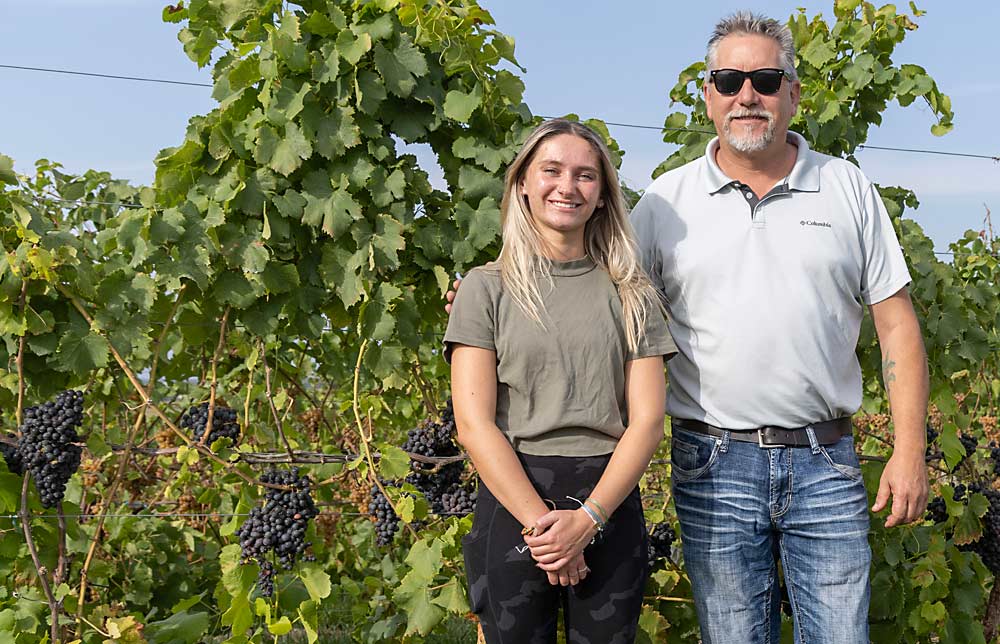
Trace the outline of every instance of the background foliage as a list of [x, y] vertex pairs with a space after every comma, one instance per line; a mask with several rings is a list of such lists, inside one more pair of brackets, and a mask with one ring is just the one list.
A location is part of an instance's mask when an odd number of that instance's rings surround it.
[[[412, 485], [381, 485], [407, 474], [410, 462], [401, 450], [406, 430], [439, 413], [448, 394], [447, 369], [437, 353], [444, 325], [441, 297], [453, 273], [493, 258], [497, 250], [502, 172], [537, 119], [523, 102], [513, 39], [494, 30], [491, 15], [473, 1], [195, 0], [164, 8], [163, 19], [177, 23], [184, 52], [199, 66], [212, 66], [217, 109], [191, 119], [184, 141], [158, 155], [155, 186], [135, 188], [94, 170], [75, 177], [43, 159], [32, 176], [17, 176], [9, 159], [0, 156], [0, 331], [0, 401], [12, 430], [24, 409], [68, 387], [86, 389], [85, 460], [59, 513], [42, 511], [33, 490], [21, 504], [22, 479], [0, 467], [0, 513], [27, 513], [43, 570], [31, 560], [19, 519], [0, 524], [0, 574], [9, 581], [0, 591], [0, 642], [81, 641], [163, 642], [360, 641], [420, 640], [467, 641], [474, 636], [464, 589], [459, 541], [470, 519], [436, 516]], [[983, 642], [993, 576], [969, 546], [980, 543], [989, 503], [981, 493], [953, 501], [955, 485], [995, 482], [992, 453], [1000, 388], [997, 238], [972, 232], [953, 244], [954, 261], [941, 263], [918, 226], [901, 215], [918, 201], [906, 188], [882, 187], [915, 277], [911, 292], [925, 330], [932, 380], [930, 469], [946, 504], [946, 521], [886, 531], [873, 520], [873, 640], [881, 642]], [[849, 158], [889, 103], [927, 102], [940, 135], [952, 127], [951, 103], [919, 65], [894, 63], [891, 56], [920, 16], [852, 0], [835, 2], [833, 23], [800, 12], [791, 17], [803, 87], [800, 112], [793, 125], [818, 150]], [[307, 465], [322, 512], [310, 530], [317, 559], [279, 576], [277, 597], [265, 601], [255, 589], [256, 566], [241, 563], [235, 529], [262, 493], [254, 458], [278, 460], [292, 452], [328, 462]], [[650, 579], [641, 623], [645, 639], [689, 642], [696, 627], [680, 551], [676, 548]], [[857, 421], [869, 490], [874, 490], [891, 437], [874, 333], [867, 321], [859, 348], [866, 384], [864, 407]], [[682, 147], [658, 168], [661, 172], [702, 155], [710, 128], [698, 90], [705, 65], [697, 62], [682, 71], [670, 97], [684, 109], [665, 117], [666, 139]], [[238, 409], [243, 435], [238, 446], [200, 444], [177, 425], [183, 410], [204, 400]], [[372, 484], [386, 491], [406, 526], [391, 547], [378, 548], [366, 512]], [[667, 466], [655, 465], [644, 481], [650, 523], [674, 522]], [[432, 187], [411, 146], [430, 149], [446, 185]], [[183, 516], [145, 517], [160, 510]]]

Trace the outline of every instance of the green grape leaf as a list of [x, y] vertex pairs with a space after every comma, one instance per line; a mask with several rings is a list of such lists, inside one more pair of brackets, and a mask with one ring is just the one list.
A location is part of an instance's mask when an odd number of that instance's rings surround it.
[[427, 63], [422, 52], [414, 46], [408, 34], [401, 33], [398, 46], [391, 52], [380, 43], [375, 46], [374, 55], [375, 65], [385, 82], [386, 86], [390, 93], [403, 98], [411, 94], [417, 83], [416, 79], [428, 73]]
[[464, 588], [462, 583], [458, 578], [453, 578], [452, 582], [445, 585], [438, 596], [431, 601], [449, 612], [461, 615], [466, 614], [470, 609]]
[[312, 145], [306, 138], [299, 127], [293, 123], [289, 123], [285, 129], [285, 137], [278, 142], [268, 163], [269, 167], [286, 176], [295, 171], [301, 164], [303, 160], [308, 159], [312, 152]]
[[405, 635], [416, 634], [426, 636], [443, 618], [446, 612], [430, 601], [428, 589], [422, 589], [409, 596], [402, 606], [408, 617]]
[[283, 615], [277, 620], [272, 622], [268, 622], [267, 628], [270, 633], [275, 636], [287, 635], [292, 629], [292, 624], [288, 617]]
[[393, 311], [396, 300], [402, 295], [402, 291], [397, 287], [388, 283], [382, 283], [368, 303], [361, 321], [363, 333], [372, 340], [379, 341], [389, 339], [395, 327], [395, 318]]
[[478, 83], [472, 91], [467, 93], [456, 90], [452, 90], [447, 93], [444, 103], [444, 112], [447, 117], [458, 121], [464, 123], [468, 122], [473, 112], [481, 105], [482, 99], [482, 88]]
[[397, 479], [405, 477], [410, 472], [410, 460], [408, 455], [401, 449], [389, 444], [383, 443], [378, 446], [380, 456], [378, 469], [380, 476], [386, 479]]
[[0, 473], [0, 512], [12, 512], [18, 509], [19, 505], [19, 498], [22, 481], [21, 477], [8, 472]]
[[307, 590], [311, 599], [317, 602], [329, 596], [331, 592], [331, 579], [328, 573], [327, 574], [318, 563], [304, 564], [298, 574]]
[[486, 197], [481, 200], [477, 209], [473, 210], [466, 202], [459, 202], [456, 207], [454, 216], [461, 229], [467, 231], [466, 239], [476, 250], [481, 249], [494, 241], [500, 233], [500, 213], [498, 205], [492, 197]]
[[78, 374], [86, 374], [92, 370], [106, 366], [108, 361], [108, 344], [101, 336], [82, 326], [74, 325], [67, 330], [59, 343], [59, 347], [54, 356], [56, 368]]
[[976, 493], [969, 496], [968, 505], [955, 524], [954, 535], [954, 542], [959, 545], [966, 545], [979, 539], [983, 533], [983, 527], [980, 519], [985, 515], [989, 508], [989, 503], [984, 495]]
[[318, 640], [318, 611], [317, 602], [311, 600], [300, 603], [298, 607], [298, 612], [302, 626], [306, 633], [308, 644], [315, 644]]

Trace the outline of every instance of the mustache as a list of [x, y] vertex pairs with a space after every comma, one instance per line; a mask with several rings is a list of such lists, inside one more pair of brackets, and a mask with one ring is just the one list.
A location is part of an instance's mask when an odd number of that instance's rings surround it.
[[733, 119], [739, 118], [756, 117], [766, 119], [769, 125], [774, 122], [774, 115], [766, 110], [756, 110], [743, 108], [730, 112], [726, 115], [725, 124], [729, 125]]

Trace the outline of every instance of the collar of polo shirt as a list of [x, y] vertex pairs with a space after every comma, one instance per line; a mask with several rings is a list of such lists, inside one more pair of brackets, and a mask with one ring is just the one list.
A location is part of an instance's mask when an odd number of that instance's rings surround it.
[[[797, 154], [795, 163], [792, 170], [787, 179], [787, 183], [789, 190], [808, 192], [818, 192], [820, 188], [820, 167], [810, 160], [808, 143], [802, 136], [790, 130], [787, 134], [787, 141], [797, 147]], [[718, 165], [715, 157], [719, 146], [719, 138], [715, 137], [707, 145], [705, 154], [707, 171], [705, 175], [706, 182], [705, 186], [708, 193], [713, 194], [730, 185], [734, 184], [735, 180], [724, 173]]]

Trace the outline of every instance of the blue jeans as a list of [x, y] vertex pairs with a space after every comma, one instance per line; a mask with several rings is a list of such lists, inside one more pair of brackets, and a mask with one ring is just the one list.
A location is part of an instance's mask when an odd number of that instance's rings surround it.
[[860, 644], [868, 642], [869, 568], [871, 559], [867, 497], [850, 435], [833, 445], [819, 446], [811, 429], [807, 429], [812, 447], [763, 448], [754, 443], [731, 441], [729, 432], [720, 438], [673, 428], [671, 449], [672, 485], [681, 532], [685, 565], [690, 578], [704, 644], [777, 644], [780, 640], [780, 595], [778, 577], [779, 560], [792, 608], [796, 644]]

